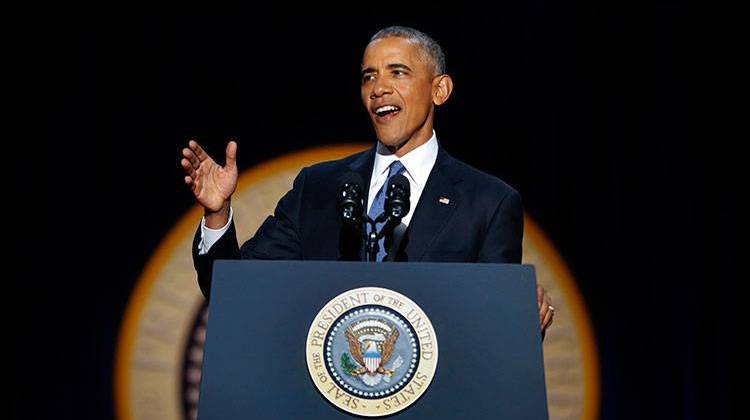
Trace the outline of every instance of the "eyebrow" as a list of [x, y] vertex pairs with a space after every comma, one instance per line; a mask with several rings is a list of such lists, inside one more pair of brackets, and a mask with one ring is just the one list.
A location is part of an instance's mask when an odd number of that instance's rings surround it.
[[399, 69], [406, 70], [411, 72], [412, 70], [411, 68], [404, 64], [398, 63], [394, 63], [392, 64], [388, 64], [387, 68], [390, 69]]
[[[411, 68], [404, 64], [400, 63], [391, 63], [386, 66], [387, 68], [392, 70], [395, 69], [399, 69], [406, 70], [412, 72], [414, 71]], [[361, 75], [364, 75], [369, 73], [376, 72], [376, 69], [372, 67], [367, 67], [361, 71]]]

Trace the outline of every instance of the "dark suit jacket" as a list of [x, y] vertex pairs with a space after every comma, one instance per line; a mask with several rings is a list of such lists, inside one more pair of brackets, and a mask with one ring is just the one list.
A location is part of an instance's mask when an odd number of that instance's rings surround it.
[[[396, 258], [397, 261], [520, 263], [523, 231], [523, 214], [520, 194], [498, 178], [484, 173], [452, 157], [440, 146], [437, 158], [411, 220]], [[292, 188], [278, 203], [274, 215], [267, 218], [252, 238], [239, 247], [233, 222], [225, 234], [203, 255], [197, 255], [197, 246], [200, 240], [200, 227], [193, 244], [193, 258], [201, 290], [208, 298], [214, 259], [362, 260], [363, 248], [360, 235], [343, 225], [336, 212], [336, 197], [340, 186], [338, 181], [346, 172], [355, 171], [369, 184], [375, 156], [375, 147], [340, 160], [320, 163], [303, 169], [296, 178]], [[440, 203], [440, 198], [448, 198], [449, 204]]]

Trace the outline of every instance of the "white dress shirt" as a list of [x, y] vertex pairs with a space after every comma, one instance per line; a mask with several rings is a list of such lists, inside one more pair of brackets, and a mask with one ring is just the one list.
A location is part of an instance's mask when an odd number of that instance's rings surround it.
[[198, 255], [204, 255], [209, 251], [212, 245], [220, 239], [228, 229], [233, 219], [233, 210], [230, 206], [230, 212], [227, 224], [219, 229], [208, 228], [205, 224], [205, 217], [202, 218], [200, 223], [201, 233], [201, 239], [198, 245]]
[[378, 142], [368, 196], [368, 214], [375, 197], [386, 181], [390, 165], [399, 159], [405, 168], [404, 175], [409, 181], [411, 191], [410, 200], [410, 209], [407, 215], [402, 218], [402, 223], [408, 226], [421, 196], [430, 173], [436, 161], [438, 152], [438, 143], [434, 130], [432, 137], [425, 143], [399, 158], [384, 146]]
[[[411, 192], [409, 213], [402, 218], [402, 223], [408, 226], [425, 186], [430, 173], [436, 161], [438, 152], [438, 144], [435, 132], [433, 129], [432, 137], [425, 143], [399, 158], [378, 141], [368, 196], [368, 213], [377, 193], [386, 181], [390, 164], [399, 159], [405, 168], [404, 175], [409, 180]], [[204, 255], [210, 250], [211, 246], [219, 240], [230, 226], [233, 216], [233, 209], [230, 207], [230, 215], [226, 225], [219, 229], [212, 229], [205, 226], [205, 217], [201, 221], [201, 239], [198, 245], [198, 255]]]

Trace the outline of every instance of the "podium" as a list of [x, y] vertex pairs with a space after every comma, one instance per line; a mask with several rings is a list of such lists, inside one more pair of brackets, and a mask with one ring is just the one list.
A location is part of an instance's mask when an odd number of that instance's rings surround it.
[[[374, 263], [318, 261], [216, 261], [214, 268], [198, 415], [199, 420], [224, 419], [325, 419], [379, 416], [373, 412], [404, 403], [397, 411], [377, 411], [391, 417], [410, 419], [548, 419], [535, 278], [533, 266], [509, 264], [418, 263]], [[422, 310], [431, 323], [431, 331], [410, 309], [398, 315], [399, 301], [389, 296], [390, 305], [380, 294], [385, 289]], [[421, 382], [418, 372], [434, 361], [433, 370], [422, 375]], [[371, 312], [381, 318], [361, 318]], [[316, 348], [321, 350], [322, 360], [318, 360]], [[410, 359], [415, 372], [408, 371]], [[358, 413], [365, 406], [370, 413]]]

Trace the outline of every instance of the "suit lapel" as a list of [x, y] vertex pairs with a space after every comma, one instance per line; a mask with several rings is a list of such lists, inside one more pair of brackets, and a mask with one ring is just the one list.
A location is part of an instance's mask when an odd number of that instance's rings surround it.
[[409, 225], [404, 251], [409, 261], [417, 261], [421, 260], [433, 241], [444, 228], [461, 201], [460, 190], [456, 187], [461, 180], [458, 174], [455, 160], [440, 147], [435, 165], [431, 172]]

